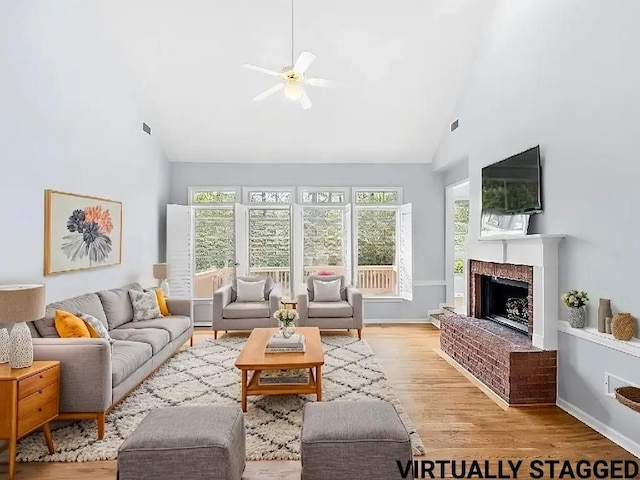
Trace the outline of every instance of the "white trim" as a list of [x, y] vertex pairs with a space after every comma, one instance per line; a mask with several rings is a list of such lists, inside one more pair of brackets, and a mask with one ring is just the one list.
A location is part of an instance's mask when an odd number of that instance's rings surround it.
[[402, 297], [394, 295], [387, 295], [385, 296], [363, 296], [363, 301], [366, 303], [401, 303], [405, 301]]
[[441, 286], [445, 286], [447, 285], [447, 281], [443, 279], [444, 280], [414, 280], [413, 285], [415, 287], [428, 287]]
[[601, 434], [628, 451], [635, 456], [640, 457], [640, 444], [632, 440], [613, 429], [599, 420], [593, 417], [577, 407], [565, 400], [558, 398], [556, 403], [558, 407], [579, 420], [597, 432]]
[[374, 319], [366, 318], [362, 321], [365, 325], [374, 324], [399, 324], [406, 323], [427, 324], [432, 323], [426, 318], [397, 318], [389, 319], [391, 318], [379, 319]]
[[567, 321], [558, 321], [558, 331], [584, 339], [603, 346], [640, 358], [640, 339], [634, 338], [629, 341], [625, 341], [617, 340], [610, 334], [598, 332], [596, 328], [589, 327], [583, 328], [572, 328]]

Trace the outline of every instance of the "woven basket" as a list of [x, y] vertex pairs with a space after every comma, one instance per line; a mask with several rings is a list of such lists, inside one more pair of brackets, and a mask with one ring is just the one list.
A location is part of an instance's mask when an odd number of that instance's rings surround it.
[[628, 407], [636, 411], [640, 412], [640, 388], [634, 387], [628, 386], [630, 387], [620, 387], [615, 390], [616, 398], [619, 402]]
[[613, 318], [612, 323], [612, 333], [615, 339], [627, 341], [630, 340], [634, 336], [635, 330], [634, 320], [630, 313], [616, 313]]

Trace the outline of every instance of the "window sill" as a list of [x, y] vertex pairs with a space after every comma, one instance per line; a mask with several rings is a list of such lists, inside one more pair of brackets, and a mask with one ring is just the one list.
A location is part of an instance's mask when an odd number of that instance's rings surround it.
[[363, 296], [363, 301], [366, 303], [400, 303], [404, 301], [403, 297], [397, 296]]
[[573, 328], [565, 321], [558, 321], [558, 331], [581, 338], [631, 355], [636, 357], [640, 357], [640, 339], [634, 338], [629, 341], [625, 341], [617, 340], [610, 334], [598, 332], [596, 328], [589, 327], [581, 328]]

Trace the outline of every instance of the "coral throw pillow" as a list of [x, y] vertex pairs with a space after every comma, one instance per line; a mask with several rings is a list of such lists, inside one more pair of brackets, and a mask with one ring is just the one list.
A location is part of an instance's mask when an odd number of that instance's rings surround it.
[[56, 310], [54, 316], [54, 322], [56, 330], [61, 338], [90, 338], [91, 336], [86, 324], [82, 319], [68, 312], [61, 310]]
[[159, 289], [155, 291], [160, 311], [163, 316], [169, 316], [172, 314], [169, 312], [164, 292], [164, 291]]

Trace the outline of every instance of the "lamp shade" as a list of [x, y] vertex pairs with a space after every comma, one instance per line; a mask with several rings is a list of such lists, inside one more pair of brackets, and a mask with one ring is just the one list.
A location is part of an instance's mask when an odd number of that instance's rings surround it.
[[158, 263], [153, 265], [153, 275], [155, 279], [163, 280], [167, 278], [168, 274], [168, 270], [167, 265], [166, 263]]
[[30, 322], [42, 319], [45, 315], [46, 300], [45, 297], [45, 286], [40, 284], [17, 284], [15, 285], [0, 285], [0, 323], [11, 323]]

